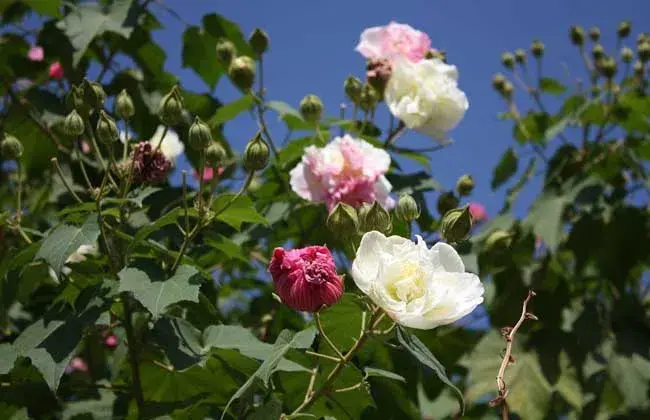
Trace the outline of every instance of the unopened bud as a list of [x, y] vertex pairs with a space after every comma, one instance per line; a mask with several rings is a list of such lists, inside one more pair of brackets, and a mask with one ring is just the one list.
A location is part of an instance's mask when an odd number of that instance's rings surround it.
[[638, 47], [638, 56], [641, 61], [645, 63], [646, 62], [650, 59], [650, 41], [648, 41], [641, 43]]
[[515, 58], [513, 54], [509, 52], [504, 52], [501, 56], [501, 62], [504, 67], [511, 70], [514, 68]]
[[502, 92], [503, 97], [507, 100], [511, 99], [514, 92], [514, 86], [510, 81], [506, 81], [506, 82], [503, 87]]
[[453, 209], [447, 212], [442, 219], [441, 226], [441, 235], [447, 242], [456, 243], [466, 239], [469, 235], [472, 225], [472, 217], [468, 205], [463, 208], [459, 208]]
[[249, 43], [253, 51], [258, 55], [262, 55], [267, 51], [269, 43], [269, 38], [266, 32], [258, 28], [254, 29], [249, 38]]
[[449, 211], [457, 207], [459, 203], [459, 199], [456, 197], [452, 191], [448, 191], [441, 194], [438, 199], [437, 204], [437, 209], [440, 215], [443, 216]]
[[508, 232], [504, 230], [498, 229], [489, 234], [485, 240], [484, 244], [484, 248], [489, 252], [495, 252], [502, 251], [506, 249], [510, 246], [512, 239], [512, 235]]
[[458, 179], [456, 185], [456, 190], [461, 197], [470, 195], [474, 188], [475, 184], [472, 176], [468, 174], [465, 174]]
[[236, 55], [237, 51], [235, 45], [229, 40], [225, 39], [221, 39], [217, 41], [216, 47], [216, 51], [217, 57], [221, 64], [228, 67]]
[[590, 39], [594, 42], [598, 42], [600, 39], [600, 34], [601, 36], [600, 29], [597, 27], [591, 27], [588, 32], [589, 34]]
[[643, 32], [637, 35], [636, 42], [637, 47], [641, 44], [647, 41], [648, 41], [648, 34], [647, 34]]
[[84, 120], [74, 108], [67, 116], [64, 123], [64, 129], [65, 133], [69, 136], [79, 136], [83, 134], [85, 130]]
[[183, 115], [184, 101], [176, 85], [161, 99], [159, 110], [159, 116], [161, 120], [165, 125], [172, 126], [176, 125], [183, 120]]
[[375, 200], [373, 203], [359, 214], [359, 222], [360, 230], [364, 232], [374, 231], [378, 231], [384, 234], [390, 233], [392, 229], [392, 223], [390, 214]]
[[255, 79], [256, 69], [254, 60], [252, 58], [245, 56], [241, 56], [233, 59], [229, 67], [228, 74], [233, 83], [236, 86], [243, 91], [249, 91], [253, 86]]
[[577, 25], [571, 26], [570, 33], [571, 42], [575, 45], [576, 45], [580, 46], [584, 44], [585, 35], [584, 30], [581, 26]]
[[212, 142], [212, 136], [211, 132], [210, 127], [206, 124], [196, 115], [194, 122], [189, 128], [188, 137], [190, 146], [196, 150], [203, 150], [207, 148]]
[[375, 88], [368, 84], [365, 84], [361, 91], [359, 105], [361, 109], [367, 112], [371, 110], [376, 106], [380, 99], [379, 95]]
[[135, 114], [135, 110], [132, 98], [124, 88], [116, 97], [116, 103], [115, 107], [116, 115], [120, 118], [127, 120], [131, 118]]
[[515, 56], [515, 60], [518, 64], [523, 65], [526, 63], [526, 54], [525, 50], [521, 49], [516, 49], [514, 54]]
[[117, 126], [115, 122], [105, 111], [101, 110], [96, 129], [98, 138], [103, 142], [109, 144], [115, 141], [119, 138], [119, 131]]
[[605, 56], [605, 52], [604, 48], [601, 44], [597, 44], [593, 46], [592, 51], [592, 56], [594, 60], [594, 61], [598, 61], [604, 58]]
[[351, 206], [343, 202], [339, 202], [330, 213], [327, 219], [327, 228], [338, 238], [347, 238], [356, 233], [359, 226], [359, 222], [356, 210]]
[[205, 152], [206, 164], [211, 167], [215, 168], [219, 166], [223, 163], [227, 156], [226, 152], [224, 148], [220, 143], [216, 142], [212, 142], [207, 148]]
[[84, 105], [83, 94], [83, 90], [80, 86], [72, 85], [66, 97], [66, 105], [69, 111], [76, 110], [81, 114], [87, 113], [87, 109]]
[[316, 95], [311, 94], [307, 95], [301, 100], [299, 109], [302, 116], [304, 120], [313, 123], [320, 121], [323, 111], [324, 107], [322, 102], [320, 98]]
[[634, 58], [634, 54], [632, 50], [628, 47], [624, 47], [621, 51], [621, 58], [624, 63], [630, 63], [632, 62]]
[[617, 71], [617, 64], [615, 59], [611, 57], [607, 57], [600, 61], [599, 69], [604, 76], [609, 79], [613, 78]]
[[539, 59], [539, 58], [543, 57], [545, 51], [545, 47], [543, 43], [539, 40], [535, 40], [531, 45], [531, 53], [534, 57]]
[[640, 61], [636, 61], [633, 66], [633, 68], [635, 76], [639, 77], [643, 77], [644, 75], [644, 64], [641, 62]]
[[501, 92], [506, 81], [506, 79], [504, 75], [500, 73], [498, 73], [493, 76], [492, 81], [492, 85], [494, 89], [498, 92]]
[[620, 23], [617, 29], [617, 34], [620, 39], [628, 37], [631, 31], [631, 24], [629, 21], [625, 20]]
[[396, 215], [399, 219], [408, 223], [418, 219], [420, 215], [420, 210], [415, 200], [411, 195], [407, 194], [402, 194], [399, 199], [397, 203], [395, 211]]
[[352, 103], [358, 104], [360, 102], [361, 94], [363, 87], [361, 80], [353, 76], [349, 76], [344, 83], [344, 90], [346, 95]]
[[82, 85], [83, 92], [84, 104], [92, 109], [98, 110], [102, 107], [106, 97], [106, 95], [101, 84], [84, 79]]
[[4, 159], [9, 160], [17, 160], [22, 156], [23, 152], [23, 146], [19, 140], [14, 136], [9, 134], [5, 134], [4, 139], [0, 143], [0, 154]]
[[245, 149], [243, 157], [243, 163], [246, 170], [251, 172], [264, 169], [268, 163], [270, 154], [269, 148], [262, 138], [261, 134], [258, 132], [254, 138], [248, 143]]

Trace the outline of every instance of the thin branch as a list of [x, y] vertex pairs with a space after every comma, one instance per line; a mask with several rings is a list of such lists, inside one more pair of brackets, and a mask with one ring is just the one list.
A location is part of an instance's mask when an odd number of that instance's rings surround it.
[[403, 121], [399, 121], [397, 128], [395, 130], [391, 130], [384, 143], [384, 147], [387, 148], [389, 147], [405, 132], [407, 128]]

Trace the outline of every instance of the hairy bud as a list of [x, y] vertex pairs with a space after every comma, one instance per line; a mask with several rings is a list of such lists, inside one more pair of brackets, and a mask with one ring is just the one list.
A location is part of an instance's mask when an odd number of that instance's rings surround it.
[[208, 125], [206, 124], [197, 116], [195, 120], [191, 126], [190, 126], [188, 135], [190, 146], [196, 150], [203, 150], [207, 148], [212, 142], [212, 136], [211, 131]]
[[575, 25], [570, 27], [570, 36], [571, 42], [575, 45], [580, 46], [584, 44], [585, 36], [584, 30], [581, 26], [577, 25]]
[[597, 44], [593, 46], [592, 51], [592, 56], [594, 60], [594, 61], [598, 61], [604, 58], [605, 56], [605, 51], [604, 47], [600, 44]]
[[636, 77], [642, 78], [644, 75], [644, 71], [645, 71], [643, 62], [637, 61], [636, 61], [633, 66], [634, 73]]
[[353, 76], [349, 76], [344, 83], [344, 90], [346, 95], [352, 103], [359, 104], [363, 87], [361, 80]]
[[161, 100], [159, 108], [159, 116], [161, 120], [165, 125], [172, 126], [179, 124], [183, 119], [184, 102], [177, 86], [174, 86]]
[[408, 223], [418, 219], [420, 215], [420, 210], [415, 200], [411, 195], [407, 194], [402, 194], [398, 200], [395, 211], [396, 215], [399, 219]]
[[468, 205], [462, 208], [453, 209], [447, 212], [442, 219], [441, 226], [441, 236], [448, 242], [460, 242], [468, 237], [472, 226], [472, 217]]
[[4, 159], [9, 160], [18, 160], [22, 156], [23, 152], [23, 146], [21, 142], [14, 136], [9, 134], [5, 134], [4, 139], [0, 143], [0, 154]]
[[299, 106], [300, 112], [304, 120], [313, 123], [317, 123], [321, 119], [323, 112], [324, 107], [322, 102], [320, 98], [316, 95], [311, 94], [305, 96], [301, 101]]
[[620, 54], [621, 54], [621, 59], [624, 63], [628, 63], [628, 64], [632, 62], [634, 58], [634, 54], [632, 50], [631, 49], [627, 47], [623, 47]]
[[458, 179], [456, 185], [456, 190], [460, 196], [466, 196], [470, 195], [474, 188], [475, 184], [473, 178], [470, 174], [465, 174]]
[[360, 230], [364, 232], [374, 231], [378, 231], [384, 234], [390, 233], [392, 229], [392, 224], [391, 217], [387, 210], [382, 207], [376, 200], [368, 207], [359, 213], [359, 222]]
[[617, 29], [617, 34], [620, 39], [626, 38], [630, 35], [631, 31], [631, 24], [629, 21], [625, 20], [620, 23]]
[[221, 39], [217, 41], [216, 48], [217, 58], [224, 66], [228, 67], [236, 55], [237, 51], [235, 45], [230, 41], [226, 39]]
[[259, 28], [255, 28], [251, 34], [249, 38], [249, 43], [254, 52], [258, 55], [262, 55], [268, 50], [269, 40], [267, 33]]
[[327, 219], [327, 227], [336, 237], [342, 239], [347, 238], [356, 233], [359, 226], [359, 222], [356, 210], [351, 206], [345, 203], [339, 202], [330, 213]]
[[616, 60], [612, 57], [607, 57], [602, 59], [598, 67], [600, 72], [608, 79], [610, 79], [614, 77], [617, 71], [617, 65]]
[[76, 109], [73, 109], [67, 116], [64, 123], [64, 129], [65, 133], [69, 136], [79, 136], [83, 134], [85, 130], [85, 127], [83, 119], [79, 114]]
[[591, 27], [588, 32], [590, 39], [594, 42], [598, 42], [600, 39], [600, 34], [601, 36], [600, 29], [597, 27]]
[[367, 112], [375, 108], [380, 99], [379, 93], [371, 85], [367, 84], [362, 87], [360, 96], [359, 105], [361, 109]]
[[84, 104], [92, 109], [99, 110], [103, 106], [106, 96], [106, 95], [101, 84], [84, 79], [82, 83], [83, 95], [84, 100]]
[[649, 39], [648, 34], [644, 32], [643, 32], [637, 35], [636, 42], [637, 47], [644, 42], [648, 41]]
[[268, 163], [270, 154], [269, 148], [262, 138], [261, 134], [258, 132], [252, 140], [250, 140], [245, 149], [243, 157], [243, 165], [247, 171], [251, 172], [264, 169]]
[[229, 76], [235, 86], [236, 86], [243, 91], [249, 91], [253, 86], [255, 79], [256, 69], [254, 60], [252, 58], [245, 56], [239, 56], [241, 57], [234, 58], [230, 64], [228, 71]]
[[510, 246], [512, 239], [512, 235], [507, 231], [501, 229], [497, 229], [488, 235], [484, 243], [484, 248], [489, 252], [495, 252], [502, 251], [506, 249]]
[[87, 114], [89, 112], [88, 108], [84, 104], [84, 100], [83, 91], [82, 87], [76, 85], [72, 85], [66, 97], [66, 105], [69, 111], [76, 110], [83, 115]]
[[459, 199], [456, 197], [452, 191], [448, 191], [441, 194], [438, 199], [437, 204], [437, 209], [440, 215], [443, 216], [449, 211], [457, 207], [459, 203]]
[[644, 63], [650, 60], [650, 41], [648, 41], [641, 43], [638, 47], [638, 56], [640, 60]]
[[531, 45], [531, 53], [535, 58], [539, 59], [543, 57], [545, 51], [545, 47], [543, 43], [539, 40], [535, 40]]
[[227, 156], [226, 152], [224, 148], [220, 143], [216, 142], [212, 142], [207, 148], [205, 152], [206, 164], [214, 168], [220, 166], [225, 160]]
[[115, 108], [116, 115], [120, 118], [127, 120], [131, 118], [135, 114], [135, 110], [132, 98], [124, 88], [116, 97]]
[[111, 143], [119, 138], [119, 131], [115, 122], [105, 111], [101, 110], [96, 129], [98, 138], [103, 142], [108, 144]]
[[510, 52], [504, 52], [501, 56], [501, 62], [504, 67], [511, 70], [514, 68], [515, 60], [514, 54]]
[[522, 49], [517, 49], [514, 54], [515, 56], [515, 60], [518, 64], [523, 65], [526, 63], [526, 52]]

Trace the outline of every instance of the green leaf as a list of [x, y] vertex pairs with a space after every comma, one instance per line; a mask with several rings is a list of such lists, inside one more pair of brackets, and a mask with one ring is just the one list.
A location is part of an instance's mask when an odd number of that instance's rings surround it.
[[517, 172], [518, 162], [517, 156], [511, 147], [505, 151], [496, 167], [494, 168], [491, 184], [491, 188], [495, 190], [504, 183]]
[[213, 211], [218, 214], [217, 219], [231, 226], [237, 230], [241, 230], [242, 223], [256, 223], [268, 225], [267, 220], [256, 210], [252, 201], [247, 195], [240, 195], [238, 198], [237, 195], [232, 193], [226, 193], [217, 197], [213, 204]]
[[266, 387], [271, 376], [286, 353], [291, 349], [305, 349], [310, 347], [316, 335], [316, 329], [311, 327], [295, 334], [288, 330], [283, 330], [279, 335], [273, 347], [273, 351], [257, 370], [237, 391], [230, 399], [223, 411], [221, 418], [223, 420], [227, 413], [228, 409], [232, 403], [246, 393], [252, 386], [256, 380], [261, 380]]
[[574, 95], [567, 99], [564, 104], [561, 112], [562, 118], [553, 124], [545, 130], [544, 137], [545, 143], [555, 138], [565, 129], [568, 124], [578, 120], [582, 114], [586, 111], [589, 106], [593, 104], [596, 99], [595, 98], [587, 102], [582, 95]]
[[[342, 297], [336, 304], [321, 312], [321, 319], [323, 327], [331, 341], [342, 351], [349, 349], [355, 343], [358, 338], [361, 326], [362, 314], [366, 309], [363, 304], [358, 295], [351, 293], [344, 293]], [[319, 344], [318, 351], [325, 354], [334, 355], [334, 351], [323, 341], [319, 339]]]
[[540, 91], [556, 95], [560, 95], [566, 91], [566, 87], [556, 80], [556, 79], [544, 77], [540, 79]]
[[91, 215], [86, 220], [82, 226], [78, 227], [64, 224], [58, 227], [45, 238], [41, 247], [35, 257], [35, 259], [44, 259], [57, 274], [59, 274], [69, 256], [77, 250], [81, 245], [91, 245], [96, 243], [100, 230], [96, 215]]
[[501, 213], [509, 211], [520, 192], [532, 177], [537, 164], [537, 156], [530, 159], [524, 172], [516, 183], [512, 187], [508, 189], [506, 193], [506, 197], [503, 209], [502, 208]]
[[57, 18], [61, 17], [61, 13], [60, 11], [62, 4], [62, 0], [21, 0], [21, 2], [25, 4], [41, 15], [45, 15]]
[[312, 145], [321, 145], [320, 141], [317, 136], [308, 136], [296, 139], [291, 141], [284, 147], [280, 150], [278, 158], [279, 161], [282, 166], [287, 169], [299, 159], [301, 158], [306, 148]]
[[184, 209], [178, 207], [168, 212], [162, 216], [152, 223], [146, 225], [139, 229], [137, 233], [134, 235], [134, 239], [129, 248], [130, 249], [134, 248], [139, 242], [143, 240], [156, 231], [160, 229], [165, 226], [176, 223], [179, 217], [184, 214]]
[[109, 5], [105, 7], [97, 3], [83, 3], [74, 6], [70, 12], [62, 20], [57, 23], [57, 27], [62, 30], [68, 37], [75, 50], [73, 57], [73, 65], [76, 67], [94, 38], [108, 32], [114, 33], [128, 39], [133, 29], [135, 23], [128, 20], [129, 13], [133, 0], [116, 0]]
[[381, 369], [369, 367], [364, 367], [364, 371], [367, 377], [382, 377], [399, 381], [406, 382], [406, 379], [402, 376], [396, 373], [389, 371]]
[[648, 392], [650, 389], [650, 360], [642, 357], [638, 354], [634, 354], [630, 356], [619, 354], [614, 354], [609, 359], [608, 368], [609, 376], [623, 397], [626, 408], [642, 408], [647, 407], [648, 401]]
[[266, 102], [265, 107], [278, 113], [280, 117], [285, 123], [290, 130], [310, 130], [315, 128], [314, 124], [309, 123], [303, 119], [300, 113], [285, 102], [277, 101]]
[[241, 246], [236, 243], [230, 239], [218, 233], [215, 237], [208, 237], [203, 240], [208, 245], [224, 253], [228, 258], [233, 259], [237, 259], [241, 261], [246, 263], [250, 261], [250, 257], [247, 256]]
[[565, 352], [560, 353], [560, 377], [554, 387], [571, 406], [576, 410], [580, 410], [584, 401], [578, 376], [575, 367], [571, 365], [571, 361]]
[[102, 419], [114, 418], [113, 406], [117, 398], [115, 393], [108, 390], [100, 389], [96, 392], [100, 395], [98, 399], [90, 399], [68, 402], [65, 406], [62, 416], [63, 420], [69, 420], [75, 418], [78, 416], [89, 415], [93, 418]]
[[517, 141], [522, 144], [527, 142], [534, 141], [540, 144], [545, 138], [545, 134], [550, 126], [551, 127], [553, 122], [551, 118], [547, 113], [541, 112], [529, 112], [526, 116], [520, 119], [514, 127], [514, 136]]
[[200, 286], [200, 277], [197, 270], [193, 267], [185, 265], [180, 265], [172, 277], [164, 281], [160, 281], [152, 282], [149, 277], [144, 271], [134, 268], [124, 268], [118, 274], [120, 281], [119, 292], [131, 292], [136, 299], [148, 310], [151, 312], [154, 318], [159, 317], [164, 312], [166, 308], [175, 303], [186, 301], [198, 302], [198, 297]]
[[420, 340], [417, 336], [410, 334], [407, 330], [400, 326], [397, 326], [397, 337], [400, 344], [413, 356], [422, 364], [430, 368], [440, 380], [456, 392], [461, 408], [461, 413], [464, 413], [464, 407], [465, 407], [463, 395], [460, 391], [447, 376], [445, 369], [442, 365], [429, 350]]
[[523, 221], [523, 225], [531, 229], [534, 233], [542, 238], [545, 244], [553, 253], [561, 241], [562, 227], [562, 215], [564, 208], [568, 201], [566, 196], [551, 194], [553, 193], [545, 193], [534, 202], [529, 213]]
[[40, 128], [30, 117], [23, 108], [13, 106], [8, 109], [8, 112], [3, 122], [3, 129], [5, 132], [13, 135], [21, 141], [24, 150], [21, 159], [21, 163], [28, 175], [38, 175], [42, 176], [44, 168], [50, 168], [51, 164], [50, 159], [56, 155], [57, 151], [52, 139], [44, 137]]
[[238, 55], [240, 56], [244, 55], [253, 57], [254, 54], [239, 26], [235, 22], [231, 21], [216, 13], [212, 13], [204, 16], [202, 21], [205, 31], [215, 38], [225, 38], [231, 41], [235, 45]]
[[192, 68], [212, 90], [225, 70], [219, 62], [216, 52], [216, 47], [217, 39], [197, 26], [189, 26], [183, 34], [182, 64], [184, 68]]
[[216, 129], [220, 125], [234, 118], [240, 114], [247, 111], [253, 107], [255, 100], [252, 95], [247, 94], [232, 102], [218, 108], [210, 120], [208, 121], [209, 125], [212, 129]]

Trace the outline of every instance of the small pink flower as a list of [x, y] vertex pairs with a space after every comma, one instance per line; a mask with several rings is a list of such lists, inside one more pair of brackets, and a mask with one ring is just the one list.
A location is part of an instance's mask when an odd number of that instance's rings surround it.
[[[218, 167], [216, 170], [216, 175], [214, 168], [210, 167], [204, 167], [203, 172], [203, 177], [204, 181], [211, 181], [213, 180], [215, 176], [219, 176], [222, 175], [225, 169], [222, 167]], [[198, 171], [194, 170], [193, 171], [193, 177], [198, 180], [200, 179], [200, 175], [199, 175]]]
[[324, 305], [330, 306], [339, 300], [343, 292], [343, 280], [336, 272], [336, 267], [329, 249], [322, 246], [312, 246], [300, 249], [295, 249], [287, 251], [281, 248], [275, 248], [268, 269], [273, 278], [276, 292], [285, 304], [295, 310], [311, 312], [316, 312]]
[[337, 137], [325, 147], [321, 148], [311, 146], [306, 149], [301, 162], [290, 172], [290, 181], [292, 189], [301, 197], [314, 203], [325, 202], [330, 210], [339, 202], [343, 202], [357, 208], [364, 203], [370, 203], [376, 200], [386, 209], [394, 208], [395, 200], [389, 196], [392, 186], [384, 175], [390, 166], [390, 156], [383, 150], [375, 147], [363, 140], [347, 135], [343, 137]]
[[52, 63], [49, 68], [49, 76], [54, 79], [62, 79], [64, 75], [64, 72], [63, 67], [60, 62], [56, 61], [57, 62]]
[[475, 202], [469, 203], [469, 210], [472, 217], [474, 223], [481, 223], [487, 219], [487, 213], [485, 208], [482, 204]]
[[82, 141], [81, 144], [81, 151], [85, 154], [89, 153], [91, 150], [90, 144], [86, 141]]
[[44, 60], [44, 51], [42, 47], [37, 45], [33, 46], [32, 46], [28, 52], [27, 56], [29, 60], [36, 62], [40, 62]]
[[88, 372], [88, 366], [87, 364], [82, 358], [78, 357], [74, 357], [69, 363], [65, 370], [68, 374], [75, 371], [82, 372]]
[[362, 32], [360, 42], [355, 49], [368, 59], [384, 59], [393, 60], [399, 57], [404, 57], [413, 62], [417, 62], [425, 58], [427, 52], [431, 46], [431, 41], [428, 35], [420, 31], [416, 30], [409, 25], [391, 22], [386, 26], [373, 27], [366, 29]]
[[118, 342], [116, 335], [112, 334], [108, 334], [104, 339], [104, 346], [110, 349], [114, 349], [117, 346]]

